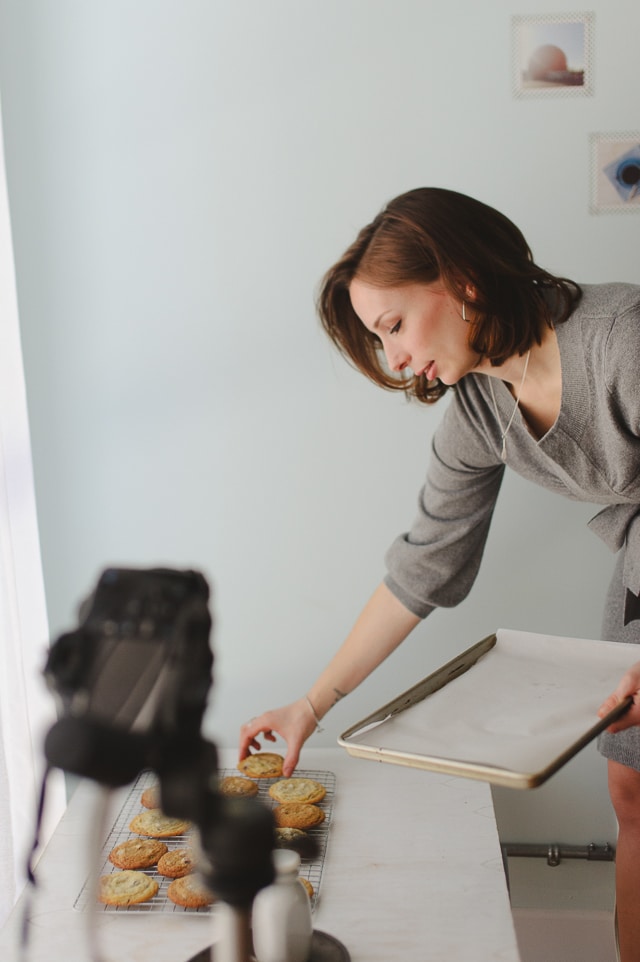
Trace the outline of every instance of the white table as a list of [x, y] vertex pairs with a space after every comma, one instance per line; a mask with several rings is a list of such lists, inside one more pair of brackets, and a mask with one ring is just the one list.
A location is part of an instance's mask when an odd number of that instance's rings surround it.
[[[348, 948], [353, 962], [513, 962], [519, 959], [489, 786], [483, 783], [354, 758], [340, 749], [306, 749], [298, 768], [334, 771], [337, 789], [314, 927], [338, 938]], [[31, 911], [29, 962], [90, 962], [85, 932], [88, 913], [72, 908], [88, 874], [86, 858], [95, 785], [83, 781], [74, 794], [66, 812], [37, 866], [38, 886]], [[98, 942], [104, 962], [185, 962], [215, 939], [213, 924], [207, 916], [103, 913], [98, 915]], [[25, 899], [24, 894], [0, 934], [0, 959], [18, 960], [19, 934]], [[220, 767], [234, 767], [236, 755], [232, 749], [221, 751]]]

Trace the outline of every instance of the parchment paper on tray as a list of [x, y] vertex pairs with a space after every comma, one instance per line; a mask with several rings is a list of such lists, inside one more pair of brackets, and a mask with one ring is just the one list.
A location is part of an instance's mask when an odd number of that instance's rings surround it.
[[344, 733], [337, 741], [352, 755], [473, 778], [515, 788], [531, 788], [541, 784], [625, 710], [626, 704], [600, 720], [596, 713], [603, 700], [615, 689], [624, 671], [640, 658], [640, 650], [637, 645], [552, 636], [504, 629], [492, 634]]

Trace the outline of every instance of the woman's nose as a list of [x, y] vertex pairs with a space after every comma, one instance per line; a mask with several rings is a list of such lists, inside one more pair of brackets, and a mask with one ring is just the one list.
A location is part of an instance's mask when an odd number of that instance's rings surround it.
[[391, 371], [400, 372], [408, 366], [410, 362], [410, 356], [408, 352], [402, 349], [395, 347], [395, 348], [387, 350], [387, 361]]

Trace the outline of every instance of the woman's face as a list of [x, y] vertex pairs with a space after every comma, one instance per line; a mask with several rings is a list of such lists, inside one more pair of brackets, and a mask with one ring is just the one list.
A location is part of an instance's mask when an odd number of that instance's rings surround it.
[[414, 283], [392, 288], [377, 288], [355, 278], [349, 288], [353, 309], [364, 325], [380, 338], [390, 370], [398, 372], [408, 368], [417, 376], [424, 375], [430, 382], [437, 378], [446, 385], [453, 385], [465, 375], [478, 367], [479, 357], [468, 345], [469, 325], [462, 317], [462, 305], [447, 290], [440, 280], [427, 284]]

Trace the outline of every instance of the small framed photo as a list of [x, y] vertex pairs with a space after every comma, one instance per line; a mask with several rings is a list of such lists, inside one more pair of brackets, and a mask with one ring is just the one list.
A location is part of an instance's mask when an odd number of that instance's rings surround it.
[[590, 138], [591, 146], [591, 201], [590, 208], [592, 213], [640, 213], [640, 131], [625, 133], [592, 134]]
[[512, 52], [514, 92], [516, 96], [585, 96], [593, 94], [593, 25], [594, 17], [592, 13], [527, 16], [514, 16], [512, 22]]

